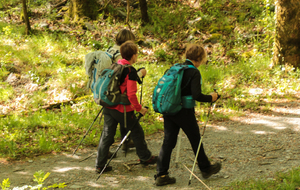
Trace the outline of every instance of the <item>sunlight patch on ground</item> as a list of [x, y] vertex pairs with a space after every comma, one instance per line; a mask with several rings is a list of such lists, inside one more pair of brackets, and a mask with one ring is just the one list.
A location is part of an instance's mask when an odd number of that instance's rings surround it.
[[115, 160], [110, 161], [112, 162], [119, 163], [123, 163], [125, 161], [121, 160], [113, 159]]
[[69, 158], [80, 159], [80, 157], [78, 155], [74, 154], [75, 155], [63, 153], [63, 155]]
[[111, 187], [119, 187], [119, 183], [118, 185], [119, 182], [116, 177], [105, 177], [105, 181], [110, 184]]
[[7, 40], [3, 39], [2, 42], [3, 45], [13, 46], [17, 46], [16, 45], [13, 40], [9, 39], [5, 39]]
[[91, 167], [84, 167], [84, 170], [89, 171], [94, 171], [95, 169]]
[[223, 126], [212, 126], [214, 129], [222, 131], [226, 131], [229, 129], [227, 127]]
[[76, 170], [74, 169], [78, 170], [81, 168], [79, 167], [71, 167], [59, 168], [57, 167], [53, 170], [51, 171], [61, 173], [66, 172], [72, 170]]
[[249, 90], [249, 94], [254, 95], [258, 95], [263, 93], [263, 89], [259, 88], [253, 88]]
[[7, 114], [10, 107], [9, 106], [1, 105], [0, 106], [0, 114]]
[[[300, 109], [296, 108], [287, 108], [277, 107], [273, 107], [275, 108], [271, 108], [271, 111], [285, 115], [289, 114], [294, 115], [299, 115], [300, 117]], [[299, 103], [298, 105], [300, 105]]]
[[28, 172], [20, 171], [16, 173], [24, 175], [29, 175], [29, 173]]
[[273, 132], [259, 131], [254, 130], [250, 131], [253, 132], [255, 134], [264, 134], [262, 135], [271, 134], [276, 134]]
[[31, 83], [27, 83], [24, 88], [28, 91], [26, 92], [33, 92], [37, 90], [38, 90], [38, 84]]
[[153, 51], [151, 49], [147, 50], [148, 49], [144, 49], [142, 50], [141, 50], [144, 54], [151, 55], [153, 54]]
[[281, 116], [281, 118], [267, 117], [262, 117], [264, 118], [260, 120], [256, 120], [251, 123], [256, 124], [262, 124], [266, 126], [270, 127], [277, 130], [283, 130], [289, 128], [295, 130], [299, 127], [300, 127], [300, 125], [297, 118], [290, 118], [286, 117], [284, 120]]
[[104, 188], [105, 186], [101, 184], [98, 184], [94, 182], [88, 182], [87, 184], [92, 187]]
[[51, 97], [52, 102], [61, 102], [70, 100], [71, 94], [70, 92], [65, 89], [59, 90], [60, 89], [55, 89], [53, 90], [48, 93]]
[[288, 128], [286, 127], [272, 127], [275, 129], [282, 130]]
[[138, 177], [134, 178], [134, 180], [142, 181], [146, 181], [149, 180], [149, 177], [140, 176], [136, 176]]
[[242, 134], [244, 133], [240, 131], [236, 131], [234, 133], [238, 134]]

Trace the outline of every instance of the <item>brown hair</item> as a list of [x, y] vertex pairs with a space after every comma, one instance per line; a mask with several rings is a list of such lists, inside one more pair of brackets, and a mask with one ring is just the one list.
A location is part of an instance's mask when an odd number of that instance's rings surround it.
[[135, 36], [134, 35], [131, 31], [126, 29], [122, 29], [116, 36], [115, 41], [118, 46], [122, 45], [125, 42], [129, 40], [133, 41], [135, 40]]
[[206, 62], [207, 58], [206, 52], [202, 46], [200, 45], [195, 44], [191, 44], [187, 46], [186, 51], [186, 59], [188, 59], [196, 61], [201, 61], [201, 64], [205, 62]]
[[138, 46], [132, 41], [127, 41], [121, 45], [120, 50], [122, 58], [126, 59], [128, 62], [132, 57], [133, 55], [138, 53]]

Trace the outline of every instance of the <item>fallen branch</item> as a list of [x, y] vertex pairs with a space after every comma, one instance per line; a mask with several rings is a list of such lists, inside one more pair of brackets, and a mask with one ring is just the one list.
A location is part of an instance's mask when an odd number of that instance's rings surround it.
[[[189, 156], [190, 157], [188, 158], [194, 162], [194, 159], [193, 158]], [[197, 161], [196, 162], [197, 164]]]
[[283, 147], [282, 145], [281, 147], [275, 148], [268, 150], [267, 150], [262, 153], [265, 153], [275, 151], [281, 150]]
[[125, 163], [123, 163], [124, 166], [130, 171], [131, 171], [131, 168]]
[[271, 162], [261, 162], [263, 163], [259, 163], [259, 165], [269, 165], [273, 163]]
[[88, 159], [94, 155], [94, 153], [92, 153], [92, 154], [85, 158], [79, 161], [80, 162], [84, 161]]
[[197, 179], [207, 188], [210, 190], [212, 190], [201, 180], [190, 170], [183, 164], [184, 167]]
[[[41, 106], [41, 107], [30, 110], [31, 111], [21, 112], [21, 113], [25, 115], [29, 113], [38, 111], [44, 109], [50, 110], [55, 109], [55, 108], [60, 109], [60, 106], [63, 105], [72, 105], [77, 103], [85, 99], [90, 98], [91, 98], [91, 95], [85, 95], [87, 96], [80, 97], [75, 99], [62, 102], [60, 102], [52, 104]], [[0, 115], [0, 118], [4, 118], [14, 114], [8, 114], [6, 115]]]
[[133, 162], [135, 163], [125, 163], [129, 166], [130, 165], [139, 165], [141, 163], [137, 162]]

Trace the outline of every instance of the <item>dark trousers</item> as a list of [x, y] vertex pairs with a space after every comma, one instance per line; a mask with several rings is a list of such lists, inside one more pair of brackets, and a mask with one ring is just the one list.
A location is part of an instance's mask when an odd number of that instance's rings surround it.
[[[104, 124], [102, 133], [100, 139], [97, 152], [96, 164], [96, 168], [104, 167], [107, 161], [107, 157], [109, 148], [114, 142], [114, 138], [116, 131], [116, 129], [119, 122], [121, 127], [125, 128], [124, 117], [124, 113], [111, 109], [105, 108], [103, 109], [104, 119]], [[144, 132], [141, 126], [137, 120], [136, 115], [135, 117], [134, 111], [126, 113], [127, 128], [131, 131], [131, 138], [133, 141], [136, 148], [136, 152], [141, 161], [146, 161], [151, 158], [152, 154], [148, 148], [145, 139]]]
[[[177, 142], [177, 138], [180, 128], [182, 129], [187, 136], [189, 140], [195, 155], [196, 155], [199, 143], [201, 138], [198, 125], [194, 113], [194, 109], [183, 109], [173, 116], [168, 116], [164, 115], [164, 139], [163, 144], [160, 151], [157, 164], [157, 176], [168, 175], [169, 166], [170, 164], [170, 160], [172, 152], [175, 147]], [[204, 151], [203, 144], [202, 142], [197, 160], [200, 171], [206, 171], [211, 165]]]

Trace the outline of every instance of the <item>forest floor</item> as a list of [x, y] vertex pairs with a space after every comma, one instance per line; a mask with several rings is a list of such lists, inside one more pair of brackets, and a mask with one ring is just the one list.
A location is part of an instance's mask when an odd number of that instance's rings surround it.
[[[266, 114], [250, 112], [241, 117], [233, 118], [231, 120], [222, 122], [210, 122], [207, 127], [204, 137], [203, 142], [206, 153], [213, 162], [218, 161], [222, 162], [222, 168], [220, 172], [205, 180], [202, 177], [198, 168], [195, 168], [195, 173], [210, 189], [220, 189], [237, 180], [256, 179], [260, 179], [273, 180], [277, 171], [285, 172], [295, 167], [299, 167], [300, 159], [300, 100], [297, 101], [280, 103], [274, 105], [271, 111]], [[78, 151], [78, 155], [72, 156], [71, 152], [65, 152], [55, 155], [47, 155], [25, 160], [11, 162], [0, 160], [0, 180], [9, 178], [11, 182], [11, 187], [29, 185], [35, 185], [36, 182], [32, 182], [34, 172], [41, 170], [52, 173], [45, 181], [45, 185], [50, 185], [54, 183], [61, 183], [65, 182], [68, 186], [64, 189], [96, 189], [100, 188], [107, 189], [205, 189], [207, 188], [194, 177], [189, 186], [188, 183], [190, 174], [184, 166], [185, 165], [191, 170], [194, 156], [187, 138], [184, 134], [182, 137], [179, 161], [177, 165], [175, 161], [177, 146], [174, 148], [170, 169], [170, 176], [176, 177], [177, 181], [176, 184], [160, 187], [154, 185], [154, 175], [156, 172], [156, 166], [151, 166], [143, 167], [140, 165], [129, 165], [137, 162], [138, 157], [135, 153], [135, 149], [131, 149], [125, 157], [121, 150], [118, 151], [117, 158], [113, 159], [110, 165], [113, 167], [113, 171], [104, 174], [96, 181], [97, 175], [94, 170], [96, 147], [92, 148], [86, 148]], [[158, 132], [146, 138], [149, 148], [154, 155], [158, 155], [161, 146], [163, 141], [163, 132]], [[117, 142], [113, 145], [112, 150], [116, 149], [119, 142]], [[124, 167], [126, 163], [131, 168]]]

